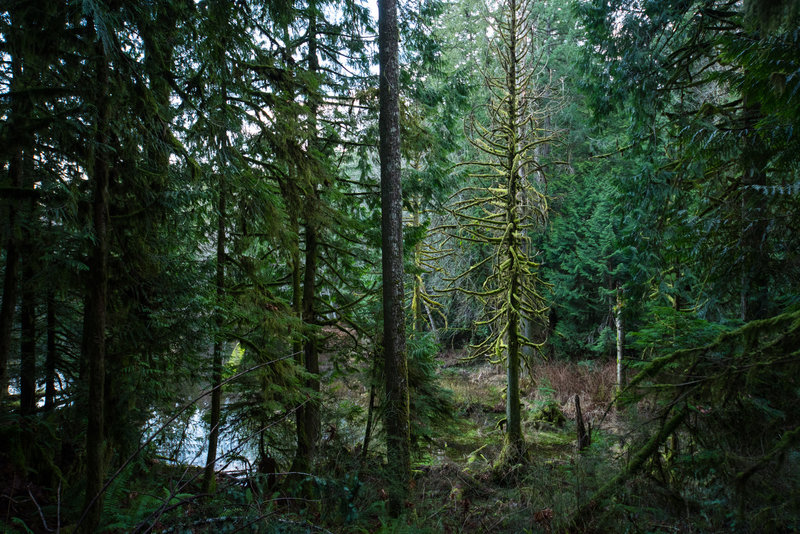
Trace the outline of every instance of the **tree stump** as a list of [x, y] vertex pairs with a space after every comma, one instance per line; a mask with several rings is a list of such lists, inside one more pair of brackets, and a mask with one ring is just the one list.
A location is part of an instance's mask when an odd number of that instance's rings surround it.
[[577, 439], [579, 451], [583, 451], [591, 445], [591, 427], [588, 433], [583, 420], [581, 409], [579, 395], [576, 394], [574, 399], [576, 412]]

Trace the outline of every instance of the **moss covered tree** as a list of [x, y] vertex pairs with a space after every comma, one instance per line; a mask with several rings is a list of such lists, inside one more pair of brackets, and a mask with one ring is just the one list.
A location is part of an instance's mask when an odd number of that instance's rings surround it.
[[[485, 305], [486, 318], [476, 324], [490, 328], [490, 334], [473, 347], [478, 355], [489, 354], [496, 363], [505, 362], [507, 374], [506, 393], [506, 440], [500, 463], [507, 466], [525, 459], [525, 445], [521, 422], [520, 373], [524, 345], [540, 350], [545, 340], [527, 337], [522, 326], [526, 320], [542, 325], [546, 323], [547, 305], [543, 296], [535, 250], [531, 247], [528, 233], [542, 228], [547, 216], [547, 199], [541, 188], [544, 180], [533, 180], [533, 174], [543, 175], [545, 169], [538, 160], [537, 147], [552, 142], [552, 135], [543, 125], [548, 114], [541, 107], [545, 91], [543, 86], [537, 87], [536, 77], [543, 64], [535, 52], [531, 0], [506, 0], [500, 7], [492, 25], [496, 36], [491, 47], [497, 64], [487, 69], [485, 80], [490, 96], [489, 102], [466, 121], [470, 142], [485, 156], [482, 160], [470, 163], [476, 170], [473, 174], [474, 185], [460, 190], [449, 209], [459, 223], [447, 233], [451, 239], [488, 246], [486, 256], [465, 272], [450, 280], [451, 288], [476, 297]], [[479, 290], [464, 289], [458, 282], [486, 265], [491, 265], [491, 273]]]

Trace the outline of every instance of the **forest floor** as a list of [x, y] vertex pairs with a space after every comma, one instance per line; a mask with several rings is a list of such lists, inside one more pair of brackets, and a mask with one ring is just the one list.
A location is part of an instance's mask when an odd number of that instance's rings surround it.
[[[571, 520], [571, 515], [609, 476], [620, 454], [619, 439], [625, 430], [614, 410], [607, 410], [615, 390], [615, 368], [613, 363], [585, 362], [541, 362], [524, 372], [521, 382], [524, 431], [530, 462], [501, 470], [495, 465], [503, 445], [505, 414], [505, 372], [502, 366], [464, 359], [465, 352], [449, 350], [437, 356], [437, 384], [450, 392], [453, 411], [452, 423], [442, 426], [434, 438], [418, 447], [413, 468], [413, 491], [408, 503], [408, 513], [397, 522], [387, 520], [381, 509], [385, 498], [379, 464], [361, 465], [358, 496], [349, 506], [360, 512], [354, 524], [335, 526], [327, 521], [321, 521], [330, 532], [428, 532], [432, 533], [527, 532], [561, 531]], [[352, 377], [344, 383], [327, 384], [327, 393], [342, 405], [358, 406], [365, 413], [369, 390]], [[595, 447], [583, 452], [577, 450], [575, 395], [580, 398], [584, 421], [592, 425]], [[333, 460], [326, 463], [334, 470], [350, 465], [354, 471], [359, 464], [352, 456], [361, 449], [352, 443], [341, 448]], [[370, 448], [374, 460], [381, 456], [382, 438], [375, 437]], [[358, 417], [344, 433], [353, 435], [364, 421]]]
[[[412, 491], [407, 506], [407, 513], [397, 520], [387, 518], [385, 484], [382, 472], [383, 437], [374, 435], [369, 456], [362, 456], [361, 449], [369, 392], [361, 377], [348, 372], [323, 383], [324, 405], [336, 407], [323, 414], [323, 432], [315, 478], [291, 482], [288, 477], [271, 477], [221, 473], [214, 496], [205, 495], [200, 486], [202, 468], [145, 458], [112, 482], [105, 496], [105, 532], [336, 532], [523, 533], [564, 531], [576, 509], [618, 468], [624, 426], [614, 411], [606, 411], [614, 392], [614, 368], [612, 364], [543, 362], [525, 371], [522, 381], [523, 427], [529, 455], [528, 463], [501, 469], [494, 466], [503, 444], [505, 374], [501, 365], [462, 360], [463, 352], [449, 351], [437, 356], [437, 384], [450, 392], [451, 421], [438, 430], [432, 439], [420, 443], [414, 457]], [[17, 513], [33, 532], [48, 531], [36, 527], [42, 514], [70, 504], [80, 510], [76, 494], [33, 500], [34, 507]], [[579, 395], [585, 421], [592, 423], [594, 444], [588, 451], [577, 451], [574, 396]], [[332, 368], [328, 360], [322, 367]]]
[[[730, 502], [720, 499], [726, 489], [707, 480], [676, 479], [669, 465], [693, 469], [704, 458], [696, 458], [686, 435], [680, 437], [685, 459], [675, 458], [679, 436], [648, 460], [647, 467], [617, 486], [614, 496], [593, 505], [591, 495], [623, 470], [657, 412], [650, 404], [633, 403], [621, 413], [609, 408], [615, 392], [614, 363], [540, 361], [521, 377], [523, 429], [528, 449], [528, 461], [512, 466], [497, 466], [504, 440], [505, 374], [502, 366], [463, 358], [464, 351], [444, 351], [430, 363], [426, 394], [414, 391], [413, 425], [434, 413], [441, 419], [426, 422], [427, 432], [416, 431], [411, 490], [404, 515], [392, 520], [387, 513], [384, 438], [377, 429], [365, 455], [363, 445], [370, 393], [364, 360], [354, 360], [354, 351], [341, 351], [336, 361], [330, 352], [322, 359], [322, 435], [312, 473], [290, 473], [296, 438], [293, 412], [284, 409], [269, 411], [268, 434], [259, 445], [259, 433], [229, 417], [230, 430], [245, 436], [244, 447], [224, 456], [225, 462], [234, 461], [247, 468], [218, 473], [216, 489], [208, 494], [201, 485], [203, 468], [178, 460], [187, 435], [202, 425], [190, 416], [169, 431], [176, 436], [171, 455], [161, 447], [149, 447], [109, 481], [104, 497], [102, 532], [259, 532], [277, 534], [317, 532], [336, 533], [530, 533], [673, 532], [690, 533], [800, 531], [795, 512], [782, 509], [786, 493], [797, 486], [775, 485], [775, 503], [756, 504], [774, 516], [772, 525], [791, 525], [793, 529], [740, 530]], [[0, 532], [73, 532], [82, 508], [82, 473], [74, 471], [48, 472], [47, 451], [38, 446], [32, 449], [33, 468], [26, 473], [0, 461]], [[70, 436], [34, 441], [28, 435], [51, 435], [55, 423], [44, 420], [30, 429], [6, 425], [6, 432], [16, 431], [11, 452], [22, 458], [23, 444], [44, 442], [63, 458]], [[592, 444], [587, 450], [577, 450], [575, 397], [579, 396], [584, 420], [592, 426]], [[256, 464], [256, 447], [264, 445], [274, 460], [271, 472]], [[800, 480], [800, 455], [778, 466], [788, 471], [788, 481]], [[576, 529], [573, 520], [578, 509], [584, 510], [582, 527]], [[448, 401], [437, 405], [434, 400], [443, 391]], [[264, 401], [256, 396], [253, 407]]]
[[[543, 362], [528, 370], [522, 381], [523, 429], [528, 447], [529, 463], [499, 470], [495, 465], [503, 444], [505, 374], [502, 367], [485, 363], [464, 363], [458, 351], [442, 354], [441, 385], [452, 391], [458, 417], [453, 432], [438, 438], [429, 449], [430, 458], [422, 458], [422, 466], [416, 470], [414, 502], [414, 530], [433, 532], [548, 532], [566, 525], [574, 511], [602, 481], [602, 474], [597, 472], [599, 462], [589, 453], [578, 453], [574, 397], [579, 395], [584, 419], [592, 424], [595, 440], [611, 442], [621, 429], [615, 412], [606, 410], [614, 392], [614, 364]], [[604, 447], [604, 454], [615, 447]]]
[[[406, 533], [542, 533], [562, 531], [569, 523], [572, 514], [611, 473], [613, 458], [619, 456], [618, 436], [624, 432], [615, 412], [606, 410], [614, 393], [614, 364], [543, 362], [526, 371], [522, 380], [523, 429], [528, 447], [529, 463], [502, 470], [494, 466], [503, 445], [505, 371], [502, 367], [485, 362], [464, 361], [464, 351], [449, 351], [437, 356], [437, 384], [450, 392], [454, 417], [431, 440], [418, 445], [412, 468], [412, 491], [407, 504], [407, 513], [394, 521], [386, 515], [386, 482], [382, 475], [383, 437], [374, 435], [367, 460], [360, 456], [369, 391], [358, 375], [347, 374], [323, 384], [324, 405], [337, 407], [323, 415], [323, 433], [313, 490], [292, 488], [286, 478], [271, 494], [255, 488], [241, 497], [243, 508], [256, 509], [271, 527], [265, 532]], [[577, 449], [574, 395], [580, 396], [584, 420], [592, 424], [595, 447], [581, 453]], [[208, 504], [192, 509], [194, 517], [220, 515], [219, 506]], [[332, 369], [330, 361], [323, 359], [323, 373]], [[227, 483], [229, 498], [237, 493]]]

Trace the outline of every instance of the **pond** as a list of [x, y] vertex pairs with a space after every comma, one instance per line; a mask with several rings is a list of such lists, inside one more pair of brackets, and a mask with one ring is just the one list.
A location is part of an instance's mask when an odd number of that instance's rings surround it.
[[[143, 443], [151, 439], [155, 447], [156, 458], [177, 464], [202, 467], [206, 465], [208, 450], [209, 424], [206, 416], [209, 411], [208, 403], [197, 403], [171, 422], [168, 420], [174, 415], [154, 411], [143, 432]], [[219, 472], [239, 472], [249, 470], [257, 459], [257, 443], [252, 440], [242, 440], [233, 429], [223, 427], [219, 435], [215, 468]]]

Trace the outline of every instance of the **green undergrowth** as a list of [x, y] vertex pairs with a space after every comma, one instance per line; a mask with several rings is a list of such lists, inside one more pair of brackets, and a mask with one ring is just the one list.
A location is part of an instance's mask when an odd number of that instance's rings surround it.
[[[419, 442], [413, 467], [413, 487], [402, 517], [391, 519], [387, 513], [383, 438], [378, 431], [366, 456], [362, 449], [366, 391], [344, 387], [330, 387], [323, 416], [324, 433], [313, 476], [297, 477], [258, 475], [252, 465], [248, 476], [219, 475], [215, 494], [203, 495], [200, 483], [202, 469], [155, 459], [151, 454], [133, 462], [108, 485], [103, 510], [103, 532], [128, 532], [387, 533], [718, 532], [745, 531], [758, 522], [775, 531], [798, 531], [800, 527], [786, 521], [800, 505], [800, 456], [792, 449], [773, 467], [754, 474], [749, 496], [764, 506], [744, 508], [714, 470], [721, 458], [695, 453], [699, 447], [684, 430], [668, 440], [631, 476], [620, 483], [614, 493], [595, 502], [598, 491], [625, 470], [638, 453], [642, 425], [653, 423], [654, 408], [644, 402], [602, 418], [607, 404], [590, 393], [582, 369], [558, 363], [535, 379], [526, 378], [523, 399], [523, 428], [527, 448], [524, 462], [497, 468], [504, 438], [503, 371], [487, 365], [451, 366], [437, 371], [438, 384], [449, 391], [455, 422], [439, 426], [435, 434]], [[69, 484], [73, 477], [65, 477], [60, 496], [30, 487], [37, 500], [25, 509], [24, 494], [14, 496], [19, 509], [9, 516], [8, 532], [42, 532], [37, 504], [47, 518], [56, 517], [62, 505], [61, 532], [73, 531], [78, 519], [80, 487]], [[587, 422], [593, 422], [592, 443], [585, 451], [577, 451], [574, 394], [580, 394]], [[581, 523], [576, 522], [576, 509], [586, 513]], [[756, 516], [744, 517], [741, 510], [755, 510]], [[280, 468], [287, 460], [276, 455]]]

